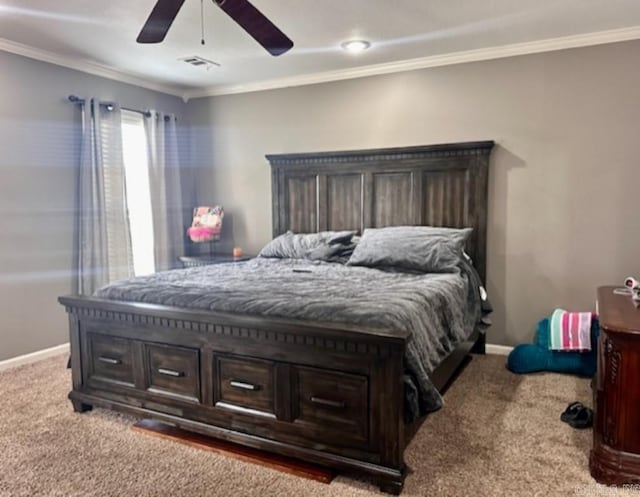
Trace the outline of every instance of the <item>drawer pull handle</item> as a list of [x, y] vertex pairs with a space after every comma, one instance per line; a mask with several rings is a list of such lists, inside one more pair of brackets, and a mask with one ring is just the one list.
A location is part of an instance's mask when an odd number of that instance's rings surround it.
[[158, 373], [168, 376], [175, 377], [180, 377], [184, 376], [184, 373], [180, 371], [173, 370], [164, 368], [158, 368]]
[[342, 409], [346, 407], [346, 405], [344, 401], [338, 401], [326, 399], [318, 397], [312, 396], [310, 400], [313, 403], [325, 406], [337, 408], [341, 408]]
[[254, 391], [256, 391], [260, 389], [260, 385], [257, 385], [245, 382], [233, 380], [230, 380], [229, 384], [233, 387], [245, 390]]
[[97, 361], [104, 363], [112, 365], [118, 365], [122, 363], [123, 362], [119, 359], [103, 356], [99, 356]]

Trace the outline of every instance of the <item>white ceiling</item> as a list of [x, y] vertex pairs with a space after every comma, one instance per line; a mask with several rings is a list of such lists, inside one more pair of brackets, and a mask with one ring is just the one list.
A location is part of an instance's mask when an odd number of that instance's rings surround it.
[[[294, 49], [279, 57], [272, 57], [210, 0], [204, 0], [205, 46], [200, 45], [200, 0], [186, 0], [163, 43], [156, 45], [138, 45], [135, 40], [156, 0], [110, 0], [101, 2], [82, 0], [0, 0], [0, 48], [58, 62], [65, 65], [115, 71], [175, 94], [192, 96], [326, 80], [455, 61], [470, 60], [627, 39], [640, 38], [640, 0], [262, 0], [253, 0], [254, 4], [295, 42]], [[371, 40], [372, 48], [356, 57], [339, 49], [340, 43], [353, 37]], [[221, 63], [221, 67], [207, 70], [190, 66], [178, 59], [193, 54]]]

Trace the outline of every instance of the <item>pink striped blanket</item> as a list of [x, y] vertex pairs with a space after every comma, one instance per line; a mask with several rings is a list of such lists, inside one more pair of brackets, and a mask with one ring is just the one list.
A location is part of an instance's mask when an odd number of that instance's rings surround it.
[[550, 325], [550, 349], [560, 351], [587, 351], [591, 350], [591, 344], [590, 333], [592, 317], [592, 312], [570, 312], [560, 309], [556, 309], [551, 316]]

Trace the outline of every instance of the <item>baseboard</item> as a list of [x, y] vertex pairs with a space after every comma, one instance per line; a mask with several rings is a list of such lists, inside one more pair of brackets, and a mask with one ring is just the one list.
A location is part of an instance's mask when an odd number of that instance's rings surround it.
[[487, 354], [507, 356], [513, 349], [513, 347], [500, 345], [487, 344], [485, 349]]
[[32, 363], [51, 357], [67, 352], [69, 352], [69, 343], [59, 345], [49, 348], [24, 355], [19, 356], [2, 361], [0, 361], [0, 372], [6, 370], [19, 366]]

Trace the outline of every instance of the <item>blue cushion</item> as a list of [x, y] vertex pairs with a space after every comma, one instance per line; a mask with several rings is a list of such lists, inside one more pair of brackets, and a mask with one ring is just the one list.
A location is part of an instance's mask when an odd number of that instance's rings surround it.
[[549, 339], [549, 319], [545, 318], [538, 323], [536, 334], [536, 343], [517, 345], [509, 355], [507, 361], [507, 367], [510, 371], [519, 374], [548, 371], [574, 374], [589, 377], [595, 373], [597, 360], [597, 339], [599, 331], [598, 321], [593, 319], [591, 329], [591, 340], [592, 350], [587, 352], [572, 352], [552, 351], [548, 349]]

